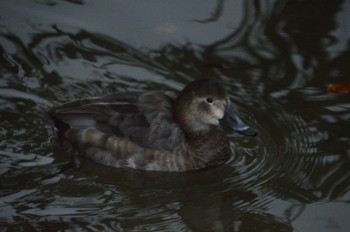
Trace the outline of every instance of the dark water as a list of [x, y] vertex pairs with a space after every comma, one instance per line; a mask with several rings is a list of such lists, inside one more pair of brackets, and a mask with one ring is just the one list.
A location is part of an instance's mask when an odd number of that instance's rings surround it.
[[[90, 1], [22, 0], [24, 1], [0, 1], [0, 231], [255, 231], [349, 231], [350, 199], [350, 94], [327, 93], [327, 84], [350, 83], [350, 1], [336, 0], [298, 0], [255, 1], [251, 0], [183, 1]], [[225, 83], [231, 96], [246, 121], [259, 130], [259, 136], [254, 139], [231, 134], [233, 158], [227, 165], [207, 172], [179, 174], [149, 173], [110, 169], [83, 160], [81, 169], [44, 179], [40, 179], [70, 162], [71, 155], [59, 147], [51, 128], [44, 123], [37, 109], [50, 107], [73, 99], [130, 90], [181, 89], [186, 83], [199, 77], [213, 77]]]

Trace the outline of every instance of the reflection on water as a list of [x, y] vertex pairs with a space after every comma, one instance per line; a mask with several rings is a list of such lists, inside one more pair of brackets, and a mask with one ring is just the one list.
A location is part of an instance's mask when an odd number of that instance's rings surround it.
[[[199, 2], [170, 4], [160, 1], [147, 1], [147, 5], [140, 4], [102, 1], [98, 3], [87, 1], [28, 1], [17, 7], [12, 3], [0, 3], [0, 72], [0, 176], [0, 223], [10, 230], [67, 230], [186, 231], [346, 231], [349, 224], [344, 215], [348, 215], [350, 177], [349, 166], [349, 132], [350, 106], [348, 94], [327, 94], [326, 85], [330, 83], [349, 83], [350, 41], [347, 22], [350, 14], [350, 4], [345, 1], [227, 1], [219, 0], [205, 6]], [[117, 91], [167, 89], [178, 91], [184, 84], [197, 77], [214, 77], [225, 83], [232, 99], [247, 122], [259, 130], [259, 136], [253, 139], [231, 134], [233, 157], [227, 165], [210, 171], [197, 173], [147, 173], [106, 168], [83, 160], [82, 168], [57, 175], [44, 177], [70, 162], [71, 155], [59, 147], [51, 127], [45, 124], [39, 109], [46, 109], [54, 105], [77, 98], [113, 93]], [[112, 13], [118, 8], [129, 9], [130, 15]], [[96, 15], [96, 22], [90, 20], [95, 9], [105, 13]], [[164, 9], [158, 15], [143, 9]], [[127, 19], [129, 27], [121, 26], [120, 22]], [[143, 21], [137, 18], [142, 12]]]

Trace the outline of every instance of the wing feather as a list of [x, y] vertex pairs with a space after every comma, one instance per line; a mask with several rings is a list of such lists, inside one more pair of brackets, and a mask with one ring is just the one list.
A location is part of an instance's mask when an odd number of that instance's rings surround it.
[[52, 109], [47, 113], [54, 119], [56, 127], [60, 130], [65, 130], [69, 128], [75, 128], [79, 130], [83, 130], [90, 127], [94, 127], [107, 135], [114, 135], [126, 138], [143, 147], [170, 151], [184, 141], [184, 135], [180, 127], [175, 123], [172, 115], [173, 105], [173, 95], [165, 92], [157, 91], [144, 93], [136, 92], [110, 95], [102, 98], [89, 98], [70, 102]]

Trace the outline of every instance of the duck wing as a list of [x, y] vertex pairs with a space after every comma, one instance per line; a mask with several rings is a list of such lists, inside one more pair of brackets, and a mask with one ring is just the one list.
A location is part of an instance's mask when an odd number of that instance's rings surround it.
[[101, 132], [106, 136], [115, 136], [128, 139], [141, 147], [154, 149], [171, 151], [185, 140], [183, 132], [173, 118], [173, 108], [174, 94], [169, 92], [155, 91], [143, 93], [141, 92], [134, 92], [115, 94], [99, 98], [89, 98], [73, 101], [51, 109], [48, 113], [53, 120], [58, 131], [59, 138], [70, 140], [65, 132], [73, 127], [76, 131], [81, 131], [89, 128], [93, 128]]

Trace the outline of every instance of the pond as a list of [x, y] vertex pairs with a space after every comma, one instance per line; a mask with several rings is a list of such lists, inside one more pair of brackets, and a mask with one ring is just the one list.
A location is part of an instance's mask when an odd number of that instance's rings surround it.
[[[237, 0], [191, 1], [150, 0], [146, 1], [38, 0], [0, 1], [0, 123], [0, 231], [257, 231], [305, 231], [309, 232], [348, 231], [350, 208], [350, 92], [350, 1]], [[201, 77], [215, 78], [223, 83], [244, 120], [258, 130], [258, 137], [246, 137], [236, 134], [229, 134], [233, 156], [224, 166], [197, 173], [163, 173], [113, 169], [82, 159], [81, 168], [54, 175], [50, 175], [71, 162], [72, 154], [60, 147], [53, 129], [38, 112], [74, 99], [128, 91], [165, 90], [180, 91], [186, 83]]]

